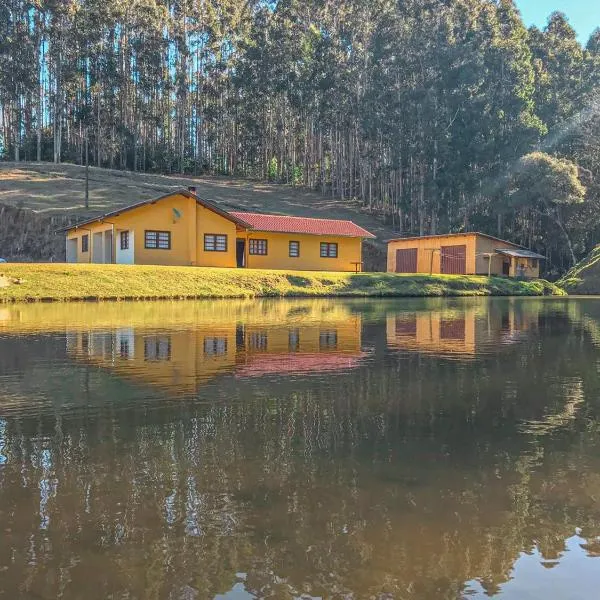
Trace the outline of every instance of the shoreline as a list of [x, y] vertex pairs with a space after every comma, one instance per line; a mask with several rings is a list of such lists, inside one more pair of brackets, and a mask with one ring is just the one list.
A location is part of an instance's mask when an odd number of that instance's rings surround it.
[[544, 280], [522, 281], [507, 278], [464, 275], [410, 275], [374, 272], [368, 273], [225, 269], [202, 267], [181, 267], [134, 265], [47, 263], [5, 263], [0, 266], [0, 304], [24, 302], [78, 302], [223, 299], [248, 298], [322, 298], [327, 297], [360, 298], [498, 296], [565, 296], [566, 292], [557, 286]]

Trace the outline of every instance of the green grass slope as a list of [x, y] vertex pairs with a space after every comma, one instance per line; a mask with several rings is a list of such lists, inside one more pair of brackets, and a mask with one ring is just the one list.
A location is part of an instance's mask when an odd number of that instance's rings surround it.
[[569, 271], [557, 284], [572, 294], [600, 294], [600, 245], [598, 245], [588, 256]]
[[513, 295], [518, 296], [565, 295], [561, 289], [543, 280], [529, 282], [479, 276], [417, 275], [401, 275], [382, 273], [346, 273], [221, 269], [215, 268], [69, 264], [0, 264], [0, 302], [39, 301], [162, 299], [173, 298], [311, 297], [327, 296], [388, 297]]

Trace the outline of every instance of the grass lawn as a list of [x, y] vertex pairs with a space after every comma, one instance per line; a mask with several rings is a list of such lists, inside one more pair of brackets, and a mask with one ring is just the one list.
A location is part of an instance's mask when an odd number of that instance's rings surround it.
[[564, 295], [562, 290], [543, 280], [525, 282], [501, 278], [476, 276], [422, 275], [401, 275], [382, 273], [345, 273], [223, 269], [216, 268], [70, 264], [32, 264], [9, 263], [0, 265], [0, 302], [90, 300], [118, 300], [188, 298], [300, 297], [323, 296], [388, 297], [513, 295], [518, 296]]

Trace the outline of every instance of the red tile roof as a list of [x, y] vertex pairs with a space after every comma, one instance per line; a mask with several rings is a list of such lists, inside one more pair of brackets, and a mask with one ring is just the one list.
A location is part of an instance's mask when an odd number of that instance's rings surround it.
[[231, 216], [245, 222], [257, 231], [322, 235], [368, 238], [375, 238], [374, 235], [351, 221], [287, 216], [255, 213], [237, 212], [229, 212]]
[[257, 355], [250, 357], [246, 363], [236, 368], [236, 377], [256, 377], [271, 374], [287, 373], [298, 374], [335, 371], [340, 371], [357, 368], [368, 354], [364, 352], [359, 352], [354, 354], [336, 353], [319, 353], [276, 355]]

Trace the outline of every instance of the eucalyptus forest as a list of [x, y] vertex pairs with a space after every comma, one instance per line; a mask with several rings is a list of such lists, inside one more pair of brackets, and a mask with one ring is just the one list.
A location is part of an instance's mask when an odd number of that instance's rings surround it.
[[478, 230], [525, 244], [545, 254], [555, 273], [565, 270], [600, 240], [600, 30], [583, 46], [564, 15], [552, 13], [545, 28], [527, 28], [512, 0], [107, 0], [0, 0], [0, 152], [3, 160], [68, 162], [144, 172], [237, 176], [307, 187], [346, 200], [380, 216], [402, 235]]

